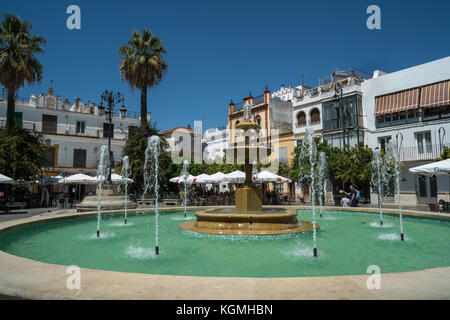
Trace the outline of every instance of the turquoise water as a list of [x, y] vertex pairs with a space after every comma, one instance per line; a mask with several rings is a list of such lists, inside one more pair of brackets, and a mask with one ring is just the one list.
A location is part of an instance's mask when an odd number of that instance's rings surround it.
[[[20, 227], [0, 234], [0, 249], [15, 255], [45, 262], [66, 265], [77, 265], [81, 267], [116, 271], [176, 275], [243, 277], [296, 277], [365, 274], [369, 265], [379, 265], [382, 273], [418, 270], [436, 267], [450, 266], [450, 222], [405, 218], [404, 223], [406, 242], [400, 242], [398, 217], [384, 215], [385, 225], [380, 229], [377, 214], [325, 211], [323, 218], [317, 218], [320, 228], [317, 234], [318, 258], [312, 256], [312, 233], [291, 236], [251, 237], [246, 238], [195, 234], [180, 230], [177, 225], [185, 220], [183, 211], [160, 214], [160, 256], [154, 256], [154, 214], [128, 215], [129, 225], [123, 225], [123, 216], [104, 216], [101, 223], [102, 238], [96, 238], [96, 217], [85, 217]], [[299, 219], [311, 221], [311, 210], [299, 210]], [[193, 212], [188, 212], [188, 219], [194, 219]]]

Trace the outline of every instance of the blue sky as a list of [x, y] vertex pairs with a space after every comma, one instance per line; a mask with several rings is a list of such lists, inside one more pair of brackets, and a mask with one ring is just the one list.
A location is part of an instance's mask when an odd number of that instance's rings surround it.
[[[227, 123], [228, 101], [239, 101], [251, 91], [254, 96], [261, 94], [267, 84], [272, 91], [284, 84], [288, 86], [301, 84], [301, 74], [305, 72], [305, 85], [317, 86], [319, 77], [328, 75], [337, 68], [342, 69], [352, 67], [372, 73], [376, 69], [391, 72], [448, 56], [450, 52], [448, 13], [450, 6], [449, 0], [417, 1], [396, 0], [383, 1], [348, 0], [336, 1], [300, 1], [234, 0], [154, 1], [150, 0], [106, 1], [64, 1], [29, 1], [16, 0], [2, 2], [1, 13], [12, 12], [34, 24], [35, 32], [47, 39], [46, 54], [39, 57], [44, 66], [44, 77], [41, 83], [25, 87], [19, 91], [19, 97], [27, 97], [32, 93], [45, 92], [53, 79], [55, 91], [72, 102], [77, 95], [84, 101], [99, 102], [101, 93], [105, 88], [123, 91], [128, 109], [138, 111], [140, 98], [139, 90], [132, 91], [120, 78], [118, 47], [127, 42], [133, 29], [147, 28], [160, 37], [167, 50], [168, 74], [161, 84], [150, 92], [149, 110], [161, 130], [192, 124], [194, 120], [203, 120], [203, 130]], [[66, 7], [75, 3], [81, 7], [81, 30], [67, 30], [66, 25]], [[381, 7], [381, 30], [367, 30], [366, 25], [366, 9], [371, 3]]]

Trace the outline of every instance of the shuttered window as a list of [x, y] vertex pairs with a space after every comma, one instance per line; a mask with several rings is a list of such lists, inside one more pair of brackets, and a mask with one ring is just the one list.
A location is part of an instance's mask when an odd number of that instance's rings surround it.
[[57, 132], [57, 116], [55, 115], [51, 115], [43, 114], [42, 117], [42, 132], [47, 133], [51, 133], [56, 134]]
[[86, 159], [87, 151], [84, 149], [74, 149], [73, 158], [73, 167], [76, 168], [86, 168]]
[[45, 148], [44, 149], [44, 153], [43, 155], [45, 164], [44, 162], [44, 166], [46, 167], [50, 167], [52, 168], [56, 167], [55, 163], [56, 153], [56, 148], [54, 147], [47, 147]]
[[112, 123], [104, 123], [103, 126], [103, 137], [106, 138], [114, 138], [114, 124]]

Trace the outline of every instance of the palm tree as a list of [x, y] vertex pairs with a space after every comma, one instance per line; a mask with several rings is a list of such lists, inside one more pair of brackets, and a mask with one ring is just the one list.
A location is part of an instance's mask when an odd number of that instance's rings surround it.
[[6, 88], [8, 93], [7, 108], [7, 119], [6, 126], [9, 132], [15, 125], [14, 119], [15, 109], [15, 99], [16, 93], [20, 88], [24, 86], [25, 81], [31, 84], [42, 79], [42, 71], [43, 67], [35, 57], [36, 54], [44, 52], [41, 46], [46, 43], [45, 39], [39, 36], [30, 33], [33, 29], [32, 25], [27, 21], [23, 21], [15, 14], [6, 13], [3, 20], [0, 23], [0, 83]]
[[120, 47], [119, 52], [121, 57], [120, 70], [122, 79], [128, 82], [132, 89], [137, 88], [141, 91], [141, 126], [147, 125], [147, 89], [157, 86], [160, 83], [167, 72], [168, 67], [163, 58], [166, 51], [159, 38], [152, 34], [151, 31], [144, 29], [142, 33], [132, 30], [132, 37], [127, 44]]

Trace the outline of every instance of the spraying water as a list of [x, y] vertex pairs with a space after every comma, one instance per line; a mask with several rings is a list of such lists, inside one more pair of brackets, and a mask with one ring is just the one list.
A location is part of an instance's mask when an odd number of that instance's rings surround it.
[[377, 187], [378, 202], [379, 208], [380, 226], [383, 226], [383, 219], [382, 200], [382, 196], [386, 188], [386, 184], [390, 182], [389, 173], [387, 169], [387, 165], [383, 159], [380, 150], [375, 150], [373, 158], [371, 165], [372, 169], [372, 185], [376, 185]]
[[97, 218], [97, 237], [100, 237], [100, 230], [101, 212], [102, 190], [103, 183], [106, 179], [108, 173], [108, 169], [110, 164], [110, 158], [108, 152], [108, 147], [105, 145], [103, 145], [100, 150], [99, 163], [97, 173], [97, 181], [98, 179], [97, 186], [98, 195]]
[[401, 166], [398, 147], [396, 143], [391, 139], [388, 144], [386, 148], [386, 157], [387, 161], [394, 163], [394, 169], [393, 173], [396, 183], [396, 187], [398, 207], [399, 212], [400, 224], [400, 230], [401, 240], [404, 241], [403, 223], [402, 216], [402, 209], [400, 197], [400, 164]]
[[[148, 138], [148, 144], [145, 152], [144, 175], [144, 191], [142, 197], [144, 197], [151, 187], [152, 183], [155, 196], [155, 254], [159, 256], [159, 224], [158, 219], [159, 219], [158, 196], [159, 186], [158, 182], [159, 168], [160, 142], [161, 140], [158, 136], [154, 135]], [[150, 170], [152, 159], [153, 161], [153, 170]]]
[[324, 152], [319, 152], [318, 162], [317, 183], [319, 194], [320, 213], [320, 217], [322, 217], [323, 206], [323, 202], [326, 174], [326, 156]]
[[125, 192], [124, 217], [124, 224], [127, 224], [127, 212], [128, 192], [128, 185], [129, 179], [128, 181], [131, 171], [131, 169], [129, 163], [129, 159], [128, 155], [123, 157], [121, 174], [122, 176], [122, 183], [124, 183]]
[[315, 170], [317, 163], [317, 151], [314, 139], [314, 129], [311, 127], [309, 121], [306, 127], [305, 134], [300, 153], [300, 159], [305, 159], [309, 158], [310, 169], [310, 173], [303, 178], [309, 178], [310, 182], [312, 211], [313, 223], [313, 240], [314, 244], [313, 253], [314, 257], [317, 257], [316, 235], [316, 231], [315, 200], [316, 195], [315, 176], [316, 178]]
[[186, 208], [187, 190], [186, 192], [187, 186], [187, 181], [189, 177], [189, 172], [188, 167], [189, 169], [189, 164], [187, 160], [184, 160], [183, 162], [183, 166], [180, 175], [183, 179], [184, 189], [184, 217], [186, 218]]
[[259, 172], [257, 168], [257, 162], [255, 161], [253, 161], [252, 168], [252, 180], [255, 184], [256, 177]]

